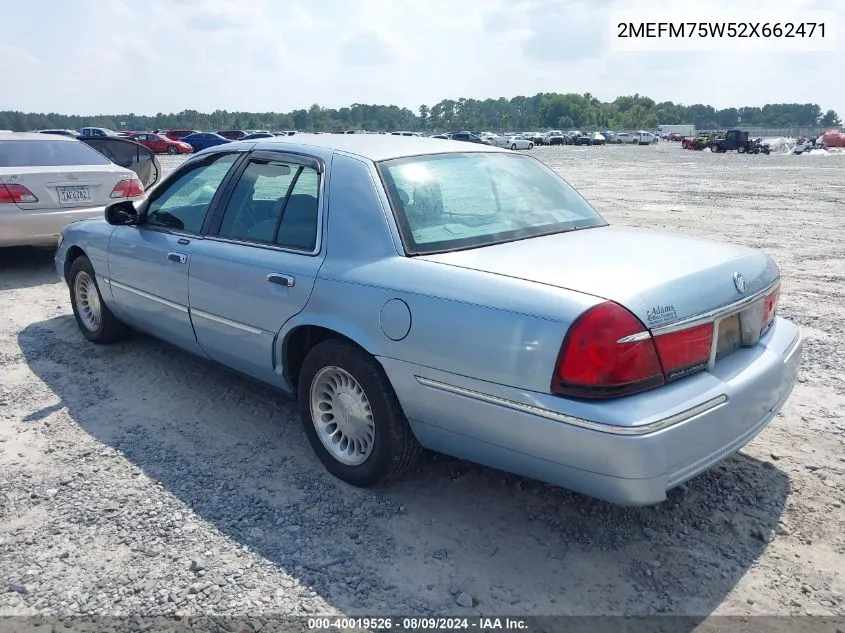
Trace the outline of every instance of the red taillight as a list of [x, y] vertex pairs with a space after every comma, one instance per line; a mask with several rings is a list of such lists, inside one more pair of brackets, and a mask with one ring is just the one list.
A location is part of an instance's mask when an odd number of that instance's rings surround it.
[[618, 304], [609, 301], [591, 308], [579, 317], [569, 329], [562, 345], [551, 387], [553, 393], [574, 397], [596, 398], [626, 395], [654, 387], [665, 383], [655, 346], [645, 326], [630, 312]]
[[779, 298], [779, 286], [764, 298], [764, 305], [763, 328], [767, 328], [772, 322], [776, 316]]
[[704, 368], [708, 363], [711, 355], [714, 329], [713, 322], [653, 337], [663, 371], [668, 380], [679, 378]]
[[117, 183], [110, 195], [110, 198], [120, 198], [137, 197], [145, 195], [143, 185], [140, 180], [136, 178], [137, 179], [125, 179]]
[[38, 202], [38, 198], [28, 189], [25, 186], [17, 184], [6, 184], [0, 183], [0, 204], [7, 203], [33, 203]]

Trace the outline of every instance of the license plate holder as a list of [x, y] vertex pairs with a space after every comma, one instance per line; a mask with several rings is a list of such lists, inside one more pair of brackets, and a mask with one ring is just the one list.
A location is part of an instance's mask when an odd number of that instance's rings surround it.
[[77, 185], [75, 186], [67, 186], [57, 187], [57, 191], [60, 204], [70, 204], [84, 202], [92, 202], [92, 199], [89, 186]]
[[717, 333], [717, 340], [716, 359], [723, 357], [738, 349], [742, 344], [742, 330], [739, 312], [728, 316], [719, 321]]
[[742, 341], [743, 345], [754, 345], [759, 341], [763, 327], [763, 322], [765, 311], [765, 299], [760, 299], [746, 308], [740, 313], [741, 331]]

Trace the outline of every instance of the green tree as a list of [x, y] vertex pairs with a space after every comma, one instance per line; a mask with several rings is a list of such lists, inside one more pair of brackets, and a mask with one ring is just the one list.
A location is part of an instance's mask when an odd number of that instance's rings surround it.
[[104, 114], [85, 116], [54, 113], [26, 113], [18, 111], [0, 111], [0, 128], [22, 131], [46, 128], [77, 128], [85, 126], [101, 126], [115, 129], [124, 121], [126, 129], [165, 129], [181, 127], [209, 130], [254, 128], [341, 131], [349, 129], [366, 129], [372, 131], [391, 131], [399, 129], [438, 131], [462, 129], [498, 131], [563, 128], [591, 130], [652, 128], [660, 124], [690, 123], [702, 129], [725, 128], [736, 125], [740, 116], [742, 127], [834, 127], [842, 123], [834, 110], [823, 111], [818, 104], [783, 103], [717, 109], [705, 104], [685, 105], [667, 101], [657, 103], [649, 97], [637, 94], [620, 96], [604, 103], [589, 92], [583, 94], [567, 93], [538, 93], [532, 96], [500, 97], [480, 100], [472, 98], [446, 99], [434, 104], [422, 104], [415, 112], [395, 105], [355, 104], [337, 109], [323, 107], [315, 103], [308, 108], [285, 113], [273, 112], [231, 112], [219, 109], [207, 114], [188, 109], [177, 113], [159, 112], [152, 116], [134, 114]]
[[[841, 125], [841, 121], [837, 113], [833, 110], [828, 110], [824, 115], [820, 117], [819, 124], [825, 127], [837, 127]], [[2, 119], [0, 119], [0, 127], [2, 127]]]

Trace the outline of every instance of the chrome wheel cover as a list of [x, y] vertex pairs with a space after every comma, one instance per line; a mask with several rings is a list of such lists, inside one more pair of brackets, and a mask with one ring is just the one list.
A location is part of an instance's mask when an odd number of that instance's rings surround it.
[[102, 311], [100, 297], [97, 288], [93, 279], [87, 272], [83, 271], [77, 274], [74, 283], [74, 296], [76, 305], [80, 319], [85, 328], [91, 332], [95, 332], [99, 329], [102, 319]]
[[371, 455], [374, 446], [375, 428], [372, 410], [366, 394], [361, 386], [350, 373], [337, 366], [328, 366], [321, 369], [313, 379], [310, 391], [310, 405], [311, 417], [318, 437], [326, 449], [337, 461], [350, 466], [359, 466]]

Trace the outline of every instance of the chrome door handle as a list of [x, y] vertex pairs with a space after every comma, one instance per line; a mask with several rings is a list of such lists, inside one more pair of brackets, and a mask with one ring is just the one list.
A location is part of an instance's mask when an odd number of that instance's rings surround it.
[[186, 255], [179, 253], [172, 252], [167, 255], [168, 260], [173, 261], [177, 263], [184, 264], [188, 261]]
[[267, 281], [271, 283], [282, 285], [288, 287], [293, 287], [295, 283], [294, 277], [290, 275], [278, 273], [272, 273], [267, 275]]

